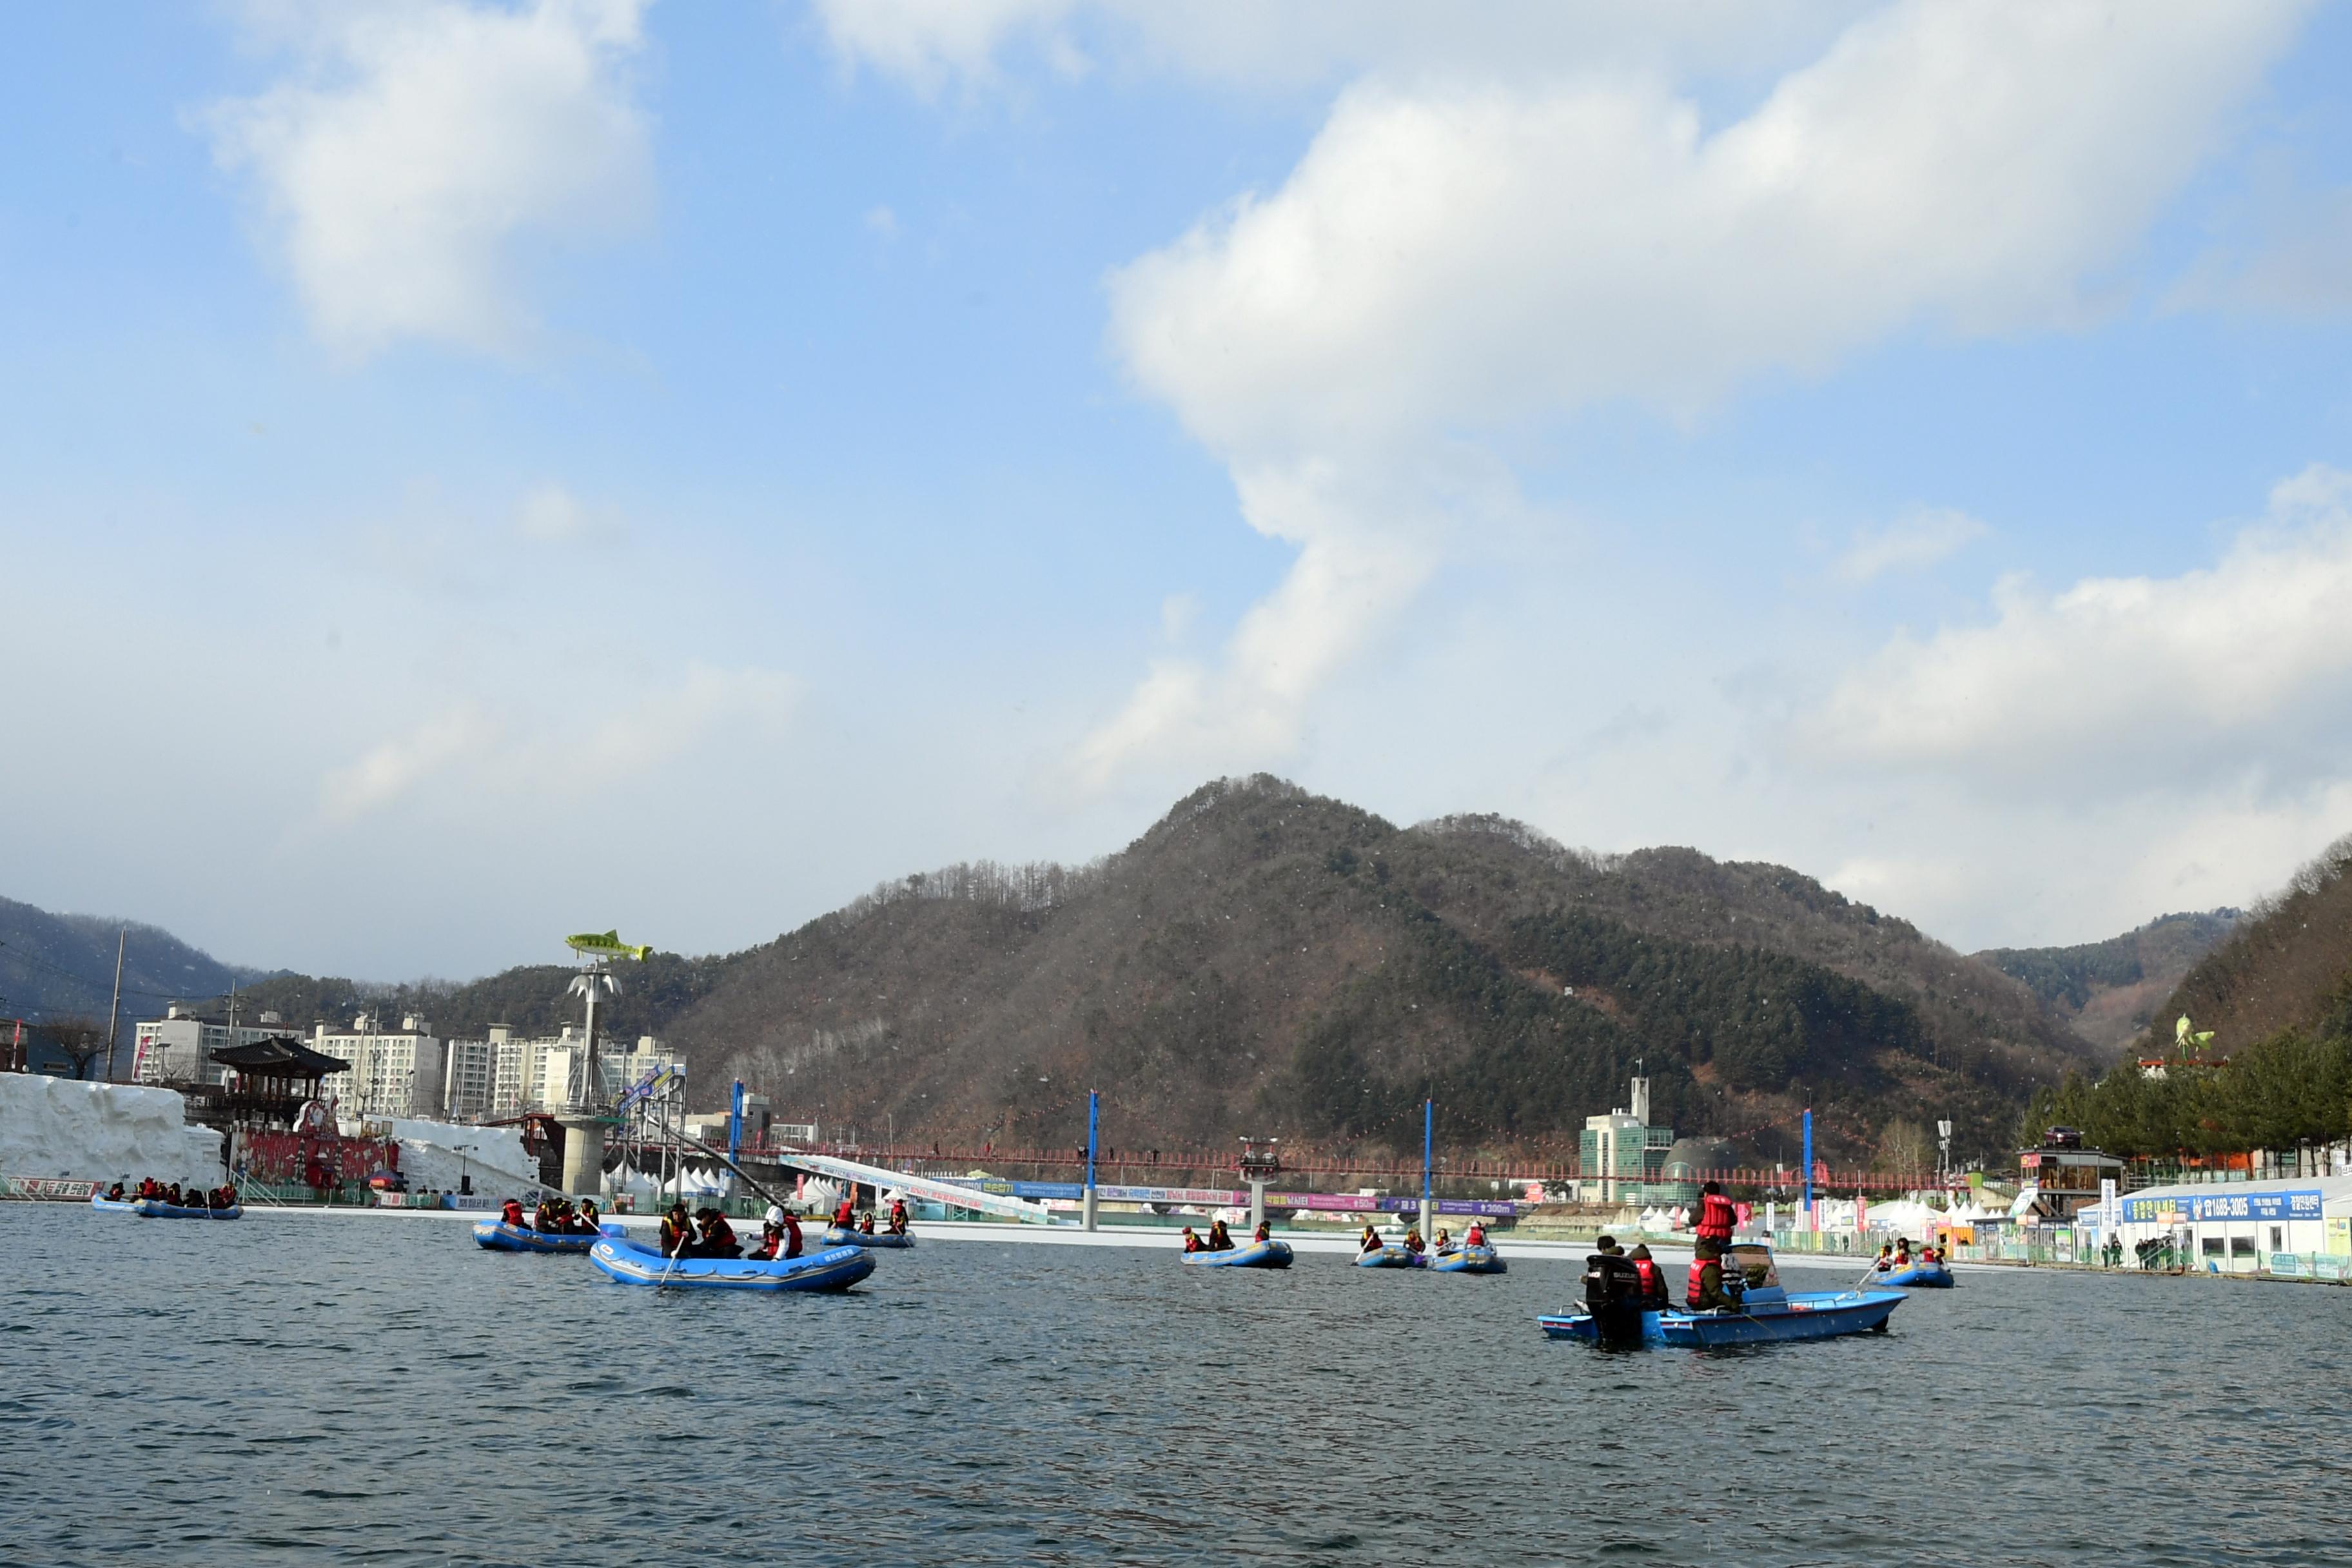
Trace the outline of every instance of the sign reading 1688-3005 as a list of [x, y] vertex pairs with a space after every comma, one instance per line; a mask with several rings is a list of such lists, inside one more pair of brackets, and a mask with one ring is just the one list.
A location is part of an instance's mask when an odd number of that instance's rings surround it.
[[2148, 1223], [2308, 1220], [2319, 1220], [2323, 1214], [2323, 1194], [2317, 1189], [2256, 1193], [2231, 1193], [2222, 1188], [2210, 1194], [2148, 1196], [2130, 1196], [2124, 1199], [2125, 1223]]

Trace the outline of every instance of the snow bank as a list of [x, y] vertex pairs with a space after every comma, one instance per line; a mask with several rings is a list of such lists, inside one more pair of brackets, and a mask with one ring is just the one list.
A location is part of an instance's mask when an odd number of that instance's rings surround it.
[[392, 1119], [388, 1124], [401, 1149], [399, 1166], [411, 1190], [459, 1191], [463, 1178], [470, 1176], [476, 1194], [515, 1193], [542, 1185], [538, 1161], [525, 1152], [520, 1128], [456, 1124], [413, 1119]]
[[225, 1178], [220, 1132], [185, 1124], [184, 1098], [170, 1089], [58, 1079], [35, 1074], [0, 1073], [0, 1174], [110, 1181], [152, 1176], [162, 1182], [211, 1187]]

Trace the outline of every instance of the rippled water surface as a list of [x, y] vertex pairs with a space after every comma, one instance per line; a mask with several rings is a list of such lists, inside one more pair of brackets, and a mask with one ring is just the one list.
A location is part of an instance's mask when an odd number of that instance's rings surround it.
[[1500, 1279], [1355, 1270], [1337, 1255], [1303, 1255], [1288, 1273], [1184, 1269], [1169, 1251], [944, 1241], [894, 1255], [848, 1296], [772, 1298], [656, 1291], [606, 1283], [583, 1258], [485, 1255], [456, 1222], [393, 1216], [267, 1215], [230, 1225], [137, 1220], [65, 1205], [0, 1205], [0, 1562], [33, 1563], [945, 1563], [1099, 1562], [1845, 1563], [2347, 1562], [2352, 1289], [1993, 1271], [1906, 1303], [1889, 1335], [1731, 1352], [1610, 1352], [1544, 1340], [1531, 1320], [1575, 1294], [1570, 1264], [1522, 1260]]

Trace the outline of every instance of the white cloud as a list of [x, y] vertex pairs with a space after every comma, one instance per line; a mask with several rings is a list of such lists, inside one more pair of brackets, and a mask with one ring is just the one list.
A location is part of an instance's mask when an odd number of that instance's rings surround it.
[[2347, 741], [2341, 721], [2352, 695], [2352, 475], [2318, 466], [2275, 487], [2265, 521], [2242, 531], [2215, 565], [2171, 578], [2090, 578], [2053, 595], [2014, 578], [1998, 587], [1990, 624], [1944, 629], [1923, 640], [1901, 636], [1843, 679], [1823, 705], [1795, 727], [1795, 750], [1832, 763], [1858, 762], [1952, 772], [1991, 790], [2084, 792], [2101, 775], [2145, 788], [2188, 787], [2256, 769], [2290, 786], [2340, 767]]
[[625, 532], [619, 515], [608, 508], [593, 508], [580, 501], [561, 485], [547, 481], [533, 488], [523, 499], [517, 510], [516, 526], [524, 538], [544, 544], [565, 544], [614, 541]]
[[1863, 585], [1886, 572], [1920, 570], [1941, 562], [1989, 532], [1983, 523], [1958, 510], [1918, 508], [1906, 512], [1883, 528], [1861, 527], [1832, 569], [1835, 579], [1850, 586]]
[[739, 744], [750, 731], [773, 731], [788, 722], [801, 700], [801, 682], [782, 672], [755, 668], [724, 669], [696, 664], [666, 683], [650, 684], [618, 671], [579, 671], [580, 689], [614, 691], [600, 710], [584, 703], [497, 715], [479, 701], [461, 700], [320, 779], [319, 821], [339, 827], [442, 788], [446, 802], [476, 811], [486, 795], [520, 796], [614, 811], [626, 810], [613, 793], [633, 777], [658, 769], [709, 742]]
[[2289, 190], [2273, 198], [2251, 224], [2252, 236], [2242, 245], [2215, 248], [2201, 258], [2170, 296], [2175, 308], [2242, 310], [2300, 317], [2338, 318], [2352, 314], [2352, 187], [2317, 192]]
[[[1993, 8], [1908, 2], [1871, 14], [1721, 130], [1656, 77], [1551, 74], [1369, 80], [1348, 90], [1283, 186], [1246, 195], [1110, 278], [1111, 341], [1132, 378], [1231, 468], [1251, 526], [1302, 546], [1293, 578], [1246, 618], [1222, 670], [1162, 666], [1081, 749], [1080, 772], [1098, 783], [1134, 763], [1276, 763], [1297, 743], [1308, 696], [1412, 599], [1451, 534], [1496, 525], [1517, 507], [1508, 476], [1429, 482], [1431, 470], [1477, 473], [1477, 434], [1623, 401], [1687, 418], [1763, 374], [1821, 374], [1864, 347], [1919, 326], [1966, 334], [2064, 326], [2095, 313], [2097, 284], [2217, 142], [2223, 119], [2293, 31], [2291, 6], [2136, 5], [2126, 26], [2105, 3]], [[1319, 649], [1276, 670], [1268, 658]]]
[[411, 5], [347, 5], [310, 11], [255, 5], [243, 14], [251, 38], [294, 61], [287, 79], [254, 98], [216, 102], [201, 117], [221, 165], [251, 175], [315, 335], [341, 353], [361, 358], [404, 338], [425, 339], [480, 352], [514, 353], [531, 334], [512, 252], [522, 238], [598, 239], [626, 231], [642, 218], [652, 189], [646, 118], [633, 100], [626, 66], [640, 46], [641, 0], [538, 0], [516, 9], [441, 1]]

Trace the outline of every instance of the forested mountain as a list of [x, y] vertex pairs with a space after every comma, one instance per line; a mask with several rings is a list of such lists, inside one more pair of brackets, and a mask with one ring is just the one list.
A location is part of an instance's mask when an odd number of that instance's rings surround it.
[[[2200, 960], [2157, 1011], [2153, 1032], [2101, 1079], [2073, 1076], [2055, 1090], [2036, 1096], [2024, 1125], [2072, 1124], [2113, 1153], [2164, 1158], [2266, 1150], [2275, 1153], [2338, 1142], [2352, 1135], [2352, 838], [2346, 838], [2303, 868], [2282, 892], [2248, 913], [2225, 942]], [[2177, 1020], [2186, 1014], [2196, 1031], [2185, 1040], [2176, 1034]]]
[[119, 931], [128, 930], [123, 944], [123, 1017], [150, 1016], [168, 1001], [209, 995], [254, 973], [225, 964], [163, 931], [145, 924], [88, 916], [54, 914], [27, 904], [0, 898], [0, 1014], [37, 1022], [55, 1017], [94, 1017], [103, 1025], [112, 996]]
[[2259, 905], [2218, 945], [2189, 970], [2156, 1014], [2158, 1045], [2169, 1041], [2171, 1021], [2184, 1012], [2216, 1035], [2213, 1049], [2222, 1055], [2287, 1028], [2311, 1029], [2340, 1012], [2352, 974], [2352, 836], [2347, 836], [2303, 868], [2277, 895]]
[[[1838, 1158], [1916, 1159], [1920, 1124], [1952, 1118], [1962, 1153], [1998, 1153], [2031, 1093], [2091, 1063], [2092, 1048], [2052, 1016], [2025, 984], [1781, 866], [1718, 862], [1685, 847], [1597, 858], [1495, 816], [1448, 817], [1407, 828], [1264, 775], [1197, 790], [1129, 847], [1087, 867], [969, 865], [901, 879], [757, 949], [708, 959], [663, 954], [623, 971], [625, 994], [600, 1014], [615, 1037], [656, 1031], [689, 1059], [700, 1103], [739, 1074], [791, 1118], [868, 1136], [1064, 1147], [1082, 1142], [1087, 1089], [1103, 1091], [1106, 1143], [1132, 1148], [1217, 1148], [1244, 1131], [1336, 1145], [1412, 1145], [1421, 1096], [1438, 1098], [1453, 1145], [1572, 1151], [1583, 1118], [1622, 1103], [1637, 1063], [1652, 1077], [1656, 1114], [1682, 1130], [1740, 1136], [1758, 1159], [1796, 1159], [1796, 1112], [1811, 1102], [1822, 1145]], [[496, 1021], [538, 1031], [578, 1016], [565, 965], [521, 968], [468, 984], [381, 987], [285, 975], [249, 988], [244, 1005], [301, 1024], [372, 1006], [424, 1013], [441, 1035], [475, 1035]]]
[[2227, 938], [2242, 917], [2241, 910], [2223, 907], [2211, 911], [2168, 914], [2122, 935], [2098, 942], [2065, 947], [1987, 950], [1973, 956], [2025, 984], [2063, 1019], [2097, 1047], [2114, 1050], [2148, 1028], [2158, 1009], [2198, 962]]
[[1683, 1129], [1746, 1135], [1761, 1156], [1794, 1158], [1794, 1111], [1811, 1100], [1825, 1143], [1847, 1157], [1872, 1153], [1887, 1122], [1953, 1117], [1965, 1147], [1993, 1151], [2035, 1084], [2053, 1082], [2089, 1053], [2016, 982], [1783, 868], [1717, 863], [1685, 849], [1595, 858], [1496, 818], [1451, 818], [1408, 829], [1263, 775], [1199, 790], [1127, 849], [1083, 870], [969, 867], [895, 885], [726, 963], [708, 994], [669, 1026], [707, 1086], [739, 1074], [799, 1118], [866, 1132], [1066, 1146], [1082, 1140], [1087, 1089], [1104, 1091], [1107, 1143], [1164, 1148], [1218, 1145], [1244, 1131], [1335, 1143], [1413, 1142], [1420, 1097], [1436, 1095], [1456, 1144], [1570, 1146], [1584, 1117], [1622, 1102], [1624, 1079], [1645, 1063], [1659, 1114]]

